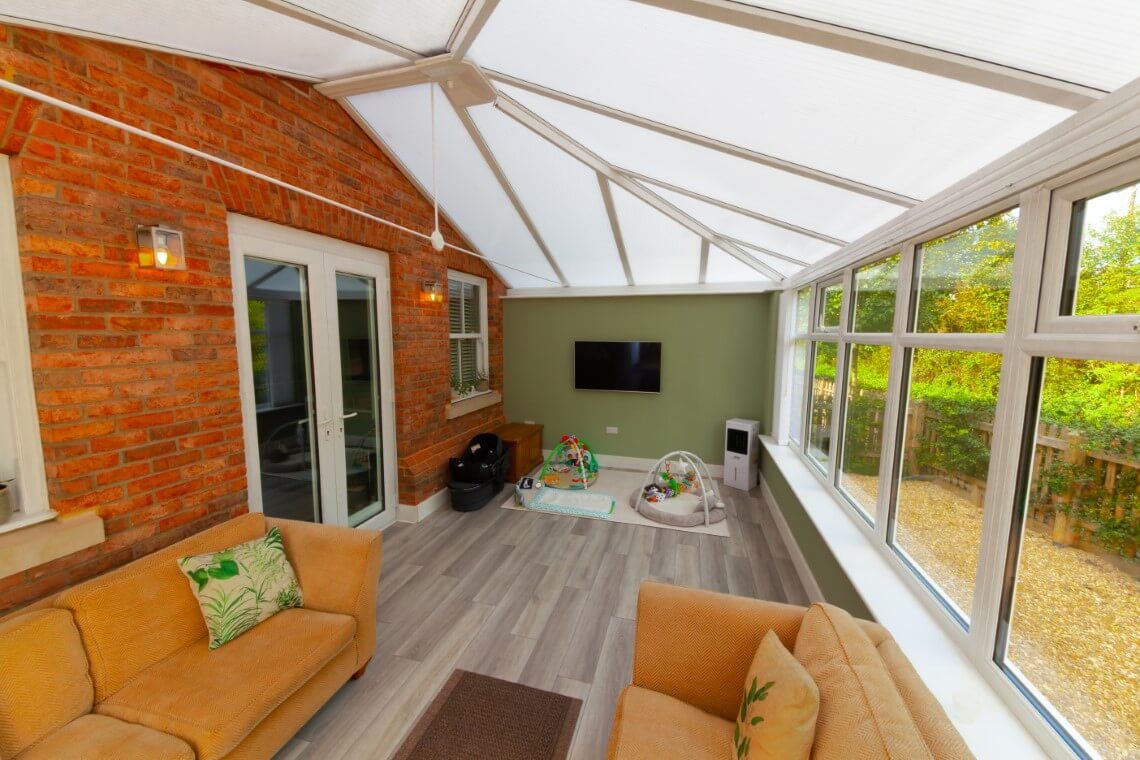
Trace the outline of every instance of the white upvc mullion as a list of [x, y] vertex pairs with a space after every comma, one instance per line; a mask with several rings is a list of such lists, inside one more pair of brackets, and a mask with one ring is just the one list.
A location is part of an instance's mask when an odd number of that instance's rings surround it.
[[790, 413], [792, 397], [794, 365], [795, 324], [797, 300], [797, 290], [785, 290], [778, 294], [776, 336], [776, 350], [774, 374], [773, 401], [771, 412], [771, 429], [772, 435], [779, 445], [787, 445], [790, 441]]
[[978, 663], [990, 660], [993, 652], [1017, 482], [1017, 473], [1028, 398], [1032, 357], [1021, 348], [1021, 338], [1033, 331], [1036, 318], [1045, 245], [1049, 198], [1047, 190], [1036, 189], [1023, 193], [1013, 264], [1012, 283], [990, 451], [990, 459], [983, 510], [983, 521], [969, 638], [971, 653]]
[[[846, 415], [845, 401], [847, 381], [846, 373], [847, 365], [847, 343], [841, 334], [837, 342], [836, 357], [836, 374], [833, 389], [830, 454], [831, 458], [830, 480], [838, 488], [841, 466], [843, 443], [842, 438], [844, 426], [843, 419]], [[849, 310], [852, 304], [851, 292], [852, 270], [845, 270], [839, 282], [842, 288], [842, 295], [839, 325], [841, 331], [849, 322]]]
[[898, 278], [893, 326], [891, 337], [891, 353], [880, 459], [879, 481], [874, 530], [885, 546], [888, 540], [888, 529], [891, 504], [892, 481], [895, 475], [894, 469], [895, 455], [897, 445], [899, 415], [903, 413], [900, 405], [906, 401], [902, 397], [904, 360], [902, 343], [899, 338], [907, 326], [910, 303], [912, 276], [916, 246], [908, 243], [900, 252]]

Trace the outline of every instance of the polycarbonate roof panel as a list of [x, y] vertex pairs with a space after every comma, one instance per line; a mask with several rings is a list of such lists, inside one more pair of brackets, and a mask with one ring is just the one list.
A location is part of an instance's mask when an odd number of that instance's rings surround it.
[[652, 190], [686, 213], [721, 235], [750, 242], [759, 246], [811, 263], [839, 249], [836, 245], [753, 218], [652, 184]]
[[[532, 276], [499, 266], [502, 277], [511, 287], [554, 287], [560, 284], [545, 258], [446, 98], [436, 92], [438, 190], [440, 204], [482, 254], [497, 262], [521, 269]], [[430, 191], [432, 184], [432, 161], [429, 86], [425, 84], [350, 97], [350, 102], [418, 181]]]
[[[705, 279], [705, 283], [714, 284], [769, 281], [771, 278], [742, 262], [730, 254], [715, 246], [710, 246]], [[763, 263], [770, 264], [766, 259]]]
[[481, 65], [611, 107], [837, 175], [918, 198], [929, 197], [1073, 113], [1069, 110], [913, 70], [626, 0], [503, 0], [474, 44], [471, 55]]
[[743, 242], [738, 244], [745, 252], [784, 275], [789, 276], [800, 271], [802, 267], [798, 265], [769, 255], [765, 252]]
[[694, 284], [699, 280], [701, 240], [698, 236], [619, 186], [610, 184], [619, 225], [635, 285]]
[[1140, 4], [1133, 0], [1100, 0], [1082, 3], [1069, 0], [913, 0], [738, 0], [743, 3], [918, 44], [1110, 91], [1140, 76], [1140, 47], [1135, 43], [1140, 26]]
[[677, 139], [510, 86], [498, 85], [501, 90], [612, 164], [697, 193], [845, 240], [853, 240], [904, 212], [904, 208]]
[[291, 0], [290, 4], [316, 13], [424, 55], [432, 55], [445, 52], [449, 38], [464, 10], [467, 0]]
[[619, 286], [627, 284], [595, 172], [490, 105], [468, 109], [472, 118], [566, 278], [574, 286]]
[[254, 4], [232, 0], [194, 0], [192, 13], [183, 0], [100, 0], [96, 2], [76, 0], [3, 0], [0, 4], [0, 15], [63, 27], [80, 34], [87, 32], [121, 39], [124, 43], [139, 42], [208, 57], [319, 79], [331, 79], [406, 63], [403, 58]]

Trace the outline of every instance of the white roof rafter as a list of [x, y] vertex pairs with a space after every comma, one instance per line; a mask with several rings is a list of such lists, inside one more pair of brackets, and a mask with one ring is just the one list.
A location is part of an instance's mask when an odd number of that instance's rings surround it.
[[[592, 168], [617, 185], [705, 240], [715, 241], [717, 237], [715, 232], [675, 207], [641, 184], [628, 178], [598, 156], [508, 96], [500, 93], [495, 105], [506, 114]], [[732, 256], [753, 269], [777, 281], [784, 279], [782, 274], [750, 256], [738, 247], [730, 244], [723, 249]]]
[[920, 201], [906, 195], [870, 185], [735, 145], [703, 135], [688, 131], [600, 104], [493, 70], [485, 70], [486, 75], [493, 81], [508, 85], [604, 116], [765, 166], [907, 208], [915, 205]]
[[696, 192], [643, 174], [615, 167], [621, 173], [640, 182], [656, 186], [721, 208], [786, 230], [795, 233], [837, 246], [847, 245], [847, 241], [797, 225], [717, 199]]
[[1095, 88], [954, 53], [822, 22], [803, 17], [727, 0], [634, 0], [643, 4], [875, 60], [1073, 110], [1078, 110], [1097, 101], [1107, 93]]
[[242, 0], [242, 1], [279, 13], [311, 25], [377, 48], [410, 61], [420, 58], [420, 54], [380, 37], [310, 10], [286, 0]]
[[608, 178], [598, 170], [596, 175], [616, 247], [620, 258], [622, 267], [628, 286], [634, 286], [635, 284], [629, 260], [617, 215], [612, 193]]
[[499, 182], [520, 218], [546, 259], [554, 273], [564, 286], [569, 286], [568, 280], [539, 232], [532, 219], [480, 131], [465, 108], [450, 103], [492, 173]]

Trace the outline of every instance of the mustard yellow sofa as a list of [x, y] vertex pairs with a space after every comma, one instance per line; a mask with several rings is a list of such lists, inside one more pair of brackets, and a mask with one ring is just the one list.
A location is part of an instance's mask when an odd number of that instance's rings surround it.
[[[0, 621], [0, 758], [7, 760], [206, 760], [271, 757], [349, 679], [364, 670], [376, 646], [375, 607], [381, 560], [381, 534], [271, 518], [252, 513], [228, 521], [104, 575], [68, 589], [50, 599]], [[286, 609], [215, 651], [208, 651], [206, 630], [197, 601], [174, 558], [222, 549], [262, 536], [271, 525], [280, 528], [287, 554], [304, 593], [304, 608]]]
[[[610, 760], [656, 760], [732, 757], [733, 733], [746, 678], [760, 642], [769, 630], [774, 630], [786, 648], [799, 660], [819, 687], [820, 705], [811, 760], [915, 759], [962, 760], [973, 757], [951, 722], [885, 628], [872, 622], [859, 620], [830, 605], [792, 606], [645, 581], [639, 592], [632, 680], [619, 697], [608, 752]], [[752, 757], [765, 757], [753, 747]]]

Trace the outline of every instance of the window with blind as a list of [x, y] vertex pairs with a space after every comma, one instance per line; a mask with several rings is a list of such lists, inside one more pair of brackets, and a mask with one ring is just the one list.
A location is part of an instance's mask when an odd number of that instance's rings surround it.
[[486, 283], [484, 279], [457, 272], [448, 272], [448, 299], [450, 339], [451, 385], [453, 398], [464, 398], [489, 389], [486, 353]]

